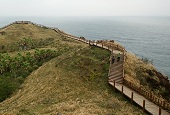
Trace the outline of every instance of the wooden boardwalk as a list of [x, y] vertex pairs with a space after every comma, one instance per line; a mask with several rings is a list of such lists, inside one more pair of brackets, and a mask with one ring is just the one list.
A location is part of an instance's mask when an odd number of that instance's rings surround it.
[[109, 82], [111, 85], [119, 91], [123, 93], [122, 94], [126, 96], [130, 99], [131, 99], [132, 103], [134, 102], [135, 103], [142, 107], [144, 111], [146, 111], [153, 115], [170, 115], [170, 113], [169, 113], [165, 110], [161, 109], [160, 111], [159, 106], [156, 105], [144, 97], [139, 94], [133, 90], [127, 87], [122, 84], [111, 82]]
[[[133, 103], [135, 103], [142, 107], [144, 111], [146, 111], [153, 115], [170, 115], [166, 110], [160, 109], [161, 108], [143, 96], [139, 94], [135, 91], [129, 88], [123, 84], [123, 76], [124, 78], [123, 73], [125, 71], [121, 71], [123, 70], [124, 57], [121, 53], [121, 60], [118, 62], [116, 59], [113, 64], [112, 60], [109, 60], [112, 62], [110, 62], [109, 79], [109, 84], [113, 86], [116, 90], [120, 91], [123, 95], [127, 96], [131, 101]], [[115, 55], [114, 51], [115, 52], [113, 49], [112, 53], [113, 53], [111, 57], [112, 59], [112, 56], [116, 56], [118, 54], [116, 53]]]
[[[139, 105], [143, 110], [148, 112], [153, 115], [170, 115], [170, 113], [163, 109], [159, 109], [161, 108], [143, 96], [139, 94], [135, 91], [131, 89], [124, 85], [123, 84], [124, 70], [123, 66], [124, 62], [124, 52], [122, 52], [118, 50], [113, 49], [113, 48], [100, 43], [98, 44], [95, 42], [91, 42], [88, 40], [84, 40], [74, 36], [64, 33], [66, 37], [72, 38], [79, 41], [92, 45], [103, 48], [103, 49], [107, 49], [107, 50], [111, 51], [111, 55], [112, 55], [110, 59], [110, 66], [108, 75], [109, 77], [109, 84], [113, 86], [114, 88], [115, 89], [119, 91], [124, 95], [128, 97], [131, 101], [133, 103], [135, 103]], [[118, 63], [116, 59], [118, 58], [115, 56], [119, 54], [120, 53], [121, 60]], [[114, 55], [115, 57], [115, 61], [113, 64], [112, 60], [112, 56]]]
[[[166, 110], [160, 109], [160, 107], [155, 104], [147, 99], [143, 96], [139, 94], [135, 91], [127, 87], [128, 86], [123, 85], [123, 62], [124, 58], [121, 54], [121, 59], [118, 63], [116, 60], [113, 64], [112, 59], [110, 64], [109, 79], [109, 84], [111, 84], [115, 89], [119, 91], [124, 95], [128, 97], [131, 101], [133, 103], [135, 103], [142, 107], [144, 111], [146, 111], [150, 113], [150, 114], [157, 115], [170, 115]], [[114, 51], [113, 50], [113, 54], [114, 56], [118, 54], [114, 54]]]

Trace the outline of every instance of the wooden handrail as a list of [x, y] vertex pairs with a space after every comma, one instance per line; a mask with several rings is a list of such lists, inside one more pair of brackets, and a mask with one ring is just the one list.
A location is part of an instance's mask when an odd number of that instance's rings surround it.
[[138, 86], [131, 82], [124, 80], [124, 84], [126, 84], [126, 85], [140, 94], [144, 96], [148, 99], [161, 107], [165, 109], [170, 109], [170, 103], [166, 100], [160, 97], [153, 95], [153, 93], [149, 91], [148, 91], [140, 86]]

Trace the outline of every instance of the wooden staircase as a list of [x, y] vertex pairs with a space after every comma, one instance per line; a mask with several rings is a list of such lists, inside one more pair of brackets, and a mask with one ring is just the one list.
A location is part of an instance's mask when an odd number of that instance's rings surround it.
[[[109, 82], [113, 82], [121, 84], [123, 83], [123, 56], [122, 54], [121, 54], [120, 58], [121, 56], [120, 61], [115, 60], [115, 61], [113, 64], [111, 61], [110, 67], [109, 76], [108, 74], [109, 80]], [[112, 55], [116, 55], [118, 54], [114, 54]]]

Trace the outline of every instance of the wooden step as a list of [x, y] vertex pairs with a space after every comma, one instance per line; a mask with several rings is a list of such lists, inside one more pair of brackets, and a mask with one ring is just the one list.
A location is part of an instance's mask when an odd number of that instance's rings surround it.
[[114, 71], [117, 70], [122, 69], [123, 68], [122, 64], [121, 66], [113, 67], [112, 67], [109, 69], [113, 71], [114, 69]]
[[111, 73], [117, 70], [120, 71], [124, 70], [123, 69], [123, 67], [119, 67], [117, 68], [110, 68], [110, 73]]
[[109, 76], [109, 79], [112, 78], [116, 77], [123, 74], [121, 73], [123, 72], [118, 72], [115, 74], [113, 74]]
[[118, 77], [122, 78], [123, 77], [123, 73], [120, 73], [109, 77], [109, 79], [117, 78]]
[[116, 81], [116, 83], [123, 84], [123, 79], [119, 81]]
[[118, 78], [112, 78], [108, 80], [116, 81], [120, 79], [124, 79], [121, 77], [116, 77]]
[[123, 83], [123, 79], [121, 79], [117, 80], [109, 80], [109, 84], [110, 83], [114, 84], [114, 82], [115, 81], [115, 83]]
[[117, 65], [112, 64], [111, 67], [114, 67], [123, 66], [123, 63], [119, 63], [121, 64], [115, 64]]
[[117, 64], [111, 64], [111, 67], [116, 67], [122, 65], [123, 67], [123, 63], [119, 63]]
[[122, 63], [120, 60], [119, 62], [115, 61], [115, 62], [111, 64], [113, 65], [118, 65]]
[[112, 78], [108, 80], [116, 81], [124, 78], [120, 77], [122, 76], [116, 78]]
[[122, 69], [114, 70], [110, 70], [109, 76], [122, 72], [123, 72], [123, 67]]

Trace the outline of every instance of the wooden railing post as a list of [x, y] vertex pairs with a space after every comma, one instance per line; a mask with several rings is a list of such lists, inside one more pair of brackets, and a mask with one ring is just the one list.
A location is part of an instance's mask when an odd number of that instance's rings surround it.
[[161, 108], [159, 106], [159, 115], [161, 115]]
[[165, 108], [165, 101], [163, 99], [163, 108]]
[[121, 89], [122, 92], [122, 96], [123, 94], [123, 84], [122, 87], [122, 91]]
[[150, 93], [150, 98], [152, 101], [152, 93]]
[[115, 82], [114, 80], [114, 91], [116, 91]]
[[124, 73], [124, 63], [123, 66], [123, 71], [122, 69], [123, 75], [123, 80], [125, 76]]
[[153, 101], [156, 102], [155, 96], [153, 96]]
[[160, 100], [160, 106], [163, 107], [163, 102], [164, 101]]
[[143, 111], [145, 111], [145, 100], [143, 100]]
[[133, 92], [131, 92], [131, 103], [133, 103]]

